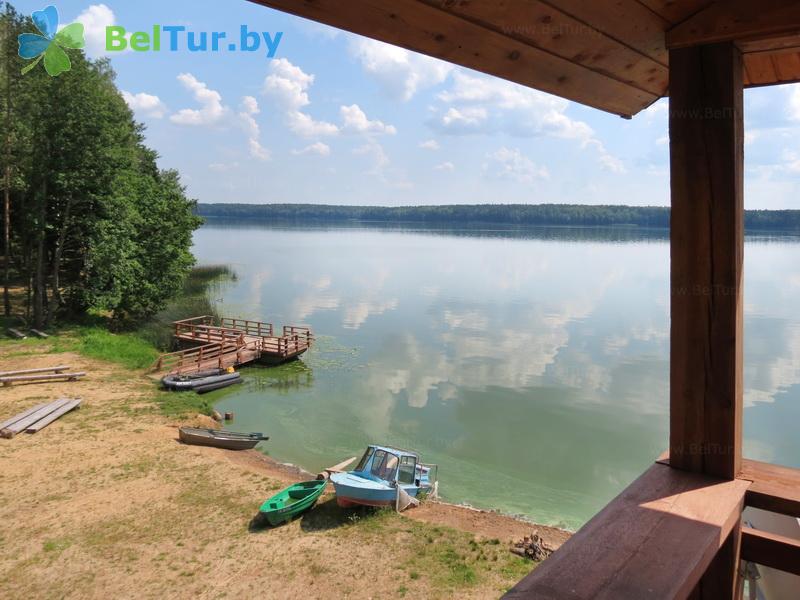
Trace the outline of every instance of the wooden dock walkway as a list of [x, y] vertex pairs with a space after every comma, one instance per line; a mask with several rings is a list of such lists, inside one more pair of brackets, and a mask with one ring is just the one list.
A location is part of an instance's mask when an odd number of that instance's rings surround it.
[[279, 364], [296, 358], [308, 350], [313, 342], [313, 335], [308, 327], [284, 326], [280, 335], [276, 335], [273, 324], [234, 318], [220, 318], [218, 324], [213, 316], [201, 316], [174, 322], [174, 337], [178, 343], [191, 347], [160, 356], [153, 366], [153, 371], [187, 372], [206, 369], [234, 367], [258, 361], [269, 364]]

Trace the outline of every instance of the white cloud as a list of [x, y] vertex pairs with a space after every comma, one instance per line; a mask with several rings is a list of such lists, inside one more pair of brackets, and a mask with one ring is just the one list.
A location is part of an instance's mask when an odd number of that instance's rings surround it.
[[238, 115], [242, 127], [247, 135], [248, 151], [251, 157], [261, 161], [266, 161], [270, 159], [270, 152], [260, 144], [260, 128], [254, 117], [260, 112], [257, 101], [251, 96], [244, 96], [241, 102], [241, 111]]
[[407, 101], [413, 97], [419, 90], [442, 83], [453, 69], [451, 64], [378, 41], [360, 37], [352, 40], [349, 51], [360, 61], [364, 70], [376, 79], [391, 96]]
[[[116, 19], [112, 10], [104, 4], [91, 5], [78, 15], [75, 21], [84, 24], [85, 50], [90, 57], [97, 57], [107, 55], [116, 54], [119, 52], [108, 53], [105, 51], [106, 39], [106, 26], [116, 25]], [[130, 38], [128, 33], [125, 38]]]
[[251, 115], [256, 115], [260, 113], [260, 111], [257, 100], [252, 96], [243, 96], [241, 104], [241, 112]]
[[159, 119], [164, 117], [167, 111], [165, 104], [161, 101], [159, 97], [154, 95], [148, 94], [143, 92], [134, 94], [123, 90], [121, 93], [124, 100], [133, 111], [139, 114], [150, 117]]
[[298, 150], [293, 150], [290, 152], [294, 155], [315, 154], [321, 156], [329, 156], [331, 152], [330, 148], [327, 144], [320, 142], [316, 142]]
[[235, 169], [239, 167], [239, 163], [235, 162], [230, 163], [212, 163], [208, 165], [209, 169], [216, 172], [226, 172]]
[[451, 172], [455, 170], [455, 167], [453, 163], [449, 161], [444, 162], [434, 167], [435, 170]]
[[455, 71], [451, 88], [438, 94], [438, 98], [445, 106], [435, 110], [435, 116], [431, 123], [433, 127], [445, 133], [457, 135], [505, 133], [516, 137], [533, 137], [544, 136], [578, 141], [583, 149], [593, 149], [602, 167], [616, 172], [624, 172], [624, 164], [609, 153], [590, 126], [584, 122], [572, 119], [565, 114], [570, 102], [561, 98], [495, 78], [474, 75], [461, 71]]
[[480, 132], [488, 117], [488, 111], [482, 107], [467, 107], [459, 109], [451, 106], [441, 118], [441, 124], [448, 132], [453, 134], [473, 132]]
[[797, 84], [791, 87], [793, 88], [789, 99], [789, 103], [788, 107], [789, 117], [793, 120], [800, 121], [800, 84]]
[[364, 145], [353, 150], [353, 154], [367, 156], [371, 158], [373, 162], [373, 166], [368, 173], [382, 176], [383, 170], [389, 165], [390, 161], [383, 148], [380, 144], [373, 140], [370, 140]]
[[658, 118], [661, 118], [661, 115], [667, 116], [669, 104], [669, 100], [666, 98], [662, 98], [645, 109], [641, 114], [646, 117], [648, 121], [652, 121]]
[[343, 123], [342, 130], [357, 133], [383, 133], [392, 135], [396, 133], [396, 129], [393, 125], [388, 125], [379, 120], [369, 120], [363, 110], [356, 104], [349, 105], [340, 107], [340, 113]]
[[262, 93], [273, 101], [284, 113], [287, 125], [296, 134], [308, 137], [337, 134], [339, 130], [336, 125], [323, 121], [315, 121], [312, 117], [300, 110], [310, 104], [308, 90], [314, 81], [314, 75], [306, 73], [286, 59], [272, 59], [269, 66], [270, 72], [264, 82]]
[[435, 151], [439, 149], [440, 147], [439, 143], [434, 139], [430, 139], [420, 143], [419, 146], [421, 148], [430, 150]]
[[228, 113], [227, 107], [223, 106], [221, 96], [217, 91], [209, 89], [205, 83], [199, 81], [191, 73], [181, 73], [177, 78], [185, 88], [191, 92], [194, 98], [200, 105], [201, 109], [183, 109], [169, 117], [172, 122], [180, 125], [201, 126], [216, 124]]
[[502, 147], [496, 151], [486, 155], [487, 162], [483, 165], [484, 173], [491, 176], [508, 179], [527, 184], [540, 179], [546, 179], [550, 176], [546, 167], [539, 166], [521, 153], [519, 149], [510, 149], [506, 147]]
[[251, 157], [261, 161], [268, 161], [271, 157], [270, 151], [263, 147], [260, 142], [256, 139], [250, 138], [248, 141], [248, 146], [249, 152]]

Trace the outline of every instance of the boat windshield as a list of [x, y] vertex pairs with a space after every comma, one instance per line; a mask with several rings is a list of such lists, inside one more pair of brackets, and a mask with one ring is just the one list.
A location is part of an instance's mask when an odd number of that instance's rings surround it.
[[398, 478], [398, 482], [405, 484], [412, 485], [415, 483], [416, 467], [416, 457], [412, 456], [403, 456], [400, 463], [400, 468]]
[[364, 471], [367, 467], [367, 465], [374, 452], [374, 448], [369, 446], [363, 456], [355, 468], [355, 471]]
[[375, 451], [374, 457], [372, 463], [371, 474], [380, 479], [387, 481], [394, 481], [399, 461], [399, 456], [380, 449]]

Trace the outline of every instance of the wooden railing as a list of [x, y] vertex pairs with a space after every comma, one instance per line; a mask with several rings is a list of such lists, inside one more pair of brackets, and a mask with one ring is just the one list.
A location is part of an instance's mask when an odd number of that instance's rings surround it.
[[272, 337], [274, 329], [272, 324], [257, 321], [233, 318], [220, 318], [220, 326], [234, 330], [243, 332], [247, 335], [259, 337]]
[[174, 373], [179, 373], [198, 369], [205, 363], [206, 367], [216, 366], [217, 369], [227, 367], [226, 358], [231, 359], [241, 347], [235, 344], [225, 343], [212, 343], [204, 345], [161, 355], [153, 364], [150, 370], [154, 372], [168, 371]]
[[303, 341], [310, 346], [313, 341], [313, 335], [309, 327], [301, 326], [283, 326], [283, 337], [296, 337]]
[[668, 459], [662, 459], [652, 466], [567, 541], [563, 546], [508, 592], [506, 598], [567, 599], [630, 599], [741, 598], [743, 581], [738, 572], [739, 559], [800, 575], [800, 541], [743, 526], [741, 515], [745, 507], [750, 506], [800, 518], [800, 470], [744, 459], [741, 475], [731, 481], [670, 467]]
[[186, 341], [206, 342], [208, 344], [233, 344], [244, 349], [286, 358], [290, 358], [308, 350], [313, 342], [313, 335], [309, 327], [301, 326], [283, 326], [281, 336], [276, 335], [273, 324], [250, 320], [233, 318], [221, 318], [216, 325], [214, 317], [206, 315], [174, 322], [176, 338]]
[[176, 337], [184, 338], [211, 343], [218, 342], [224, 342], [244, 344], [244, 332], [234, 329], [219, 327], [213, 325], [184, 323], [175, 323], [175, 333]]

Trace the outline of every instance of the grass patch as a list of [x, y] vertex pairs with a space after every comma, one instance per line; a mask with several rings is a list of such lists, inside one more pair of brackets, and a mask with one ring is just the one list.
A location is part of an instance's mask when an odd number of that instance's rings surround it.
[[51, 351], [56, 353], [72, 351], [77, 352], [92, 358], [104, 360], [118, 364], [130, 369], [143, 369], [149, 367], [155, 361], [159, 354], [158, 350], [149, 342], [135, 333], [113, 333], [101, 327], [79, 327], [53, 338], [53, 345]]
[[47, 540], [43, 543], [43, 548], [44, 552], [48, 553], [59, 554], [72, 545], [72, 541], [67, 538], [57, 538], [53, 539]]
[[160, 410], [166, 416], [172, 418], [182, 418], [199, 414], [210, 416], [213, 410], [213, 406], [206, 397], [191, 391], [183, 392], [178, 392], [160, 390], [156, 392], [154, 399]]

